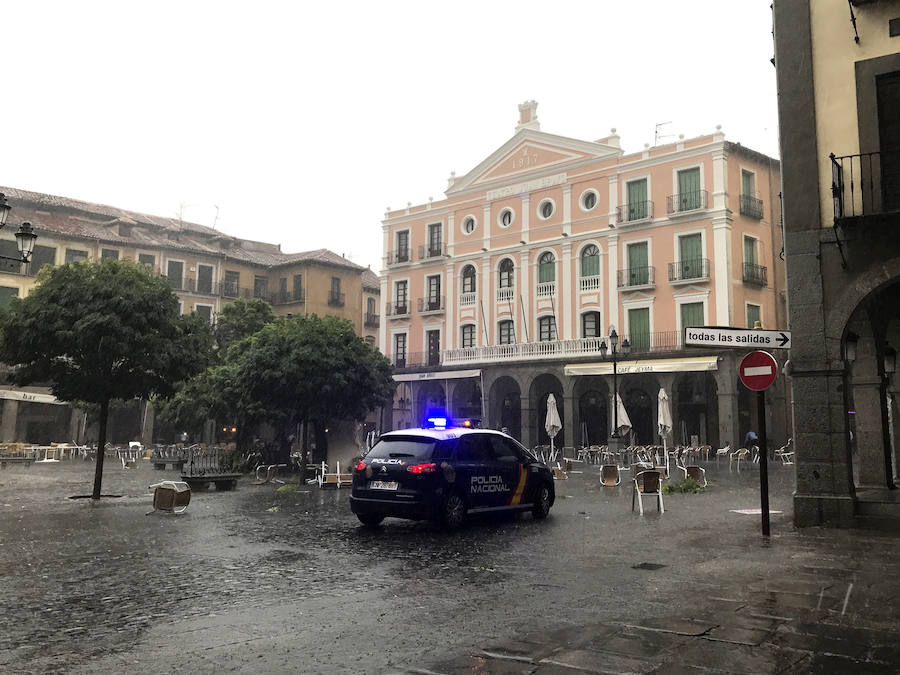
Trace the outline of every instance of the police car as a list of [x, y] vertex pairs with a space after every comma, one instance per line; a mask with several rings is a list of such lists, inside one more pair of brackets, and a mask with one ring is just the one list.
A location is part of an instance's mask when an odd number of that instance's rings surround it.
[[468, 514], [491, 512], [530, 511], [536, 519], [546, 518], [555, 499], [552, 471], [511, 437], [498, 431], [477, 428], [477, 425], [455, 426], [445, 419], [431, 418], [428, 427], [387, 432], [354, 469], [350, 501], [351, 509], [366, 526], [377, 526], [386, 517], [436, 520], [451, 528], [460, 527]]

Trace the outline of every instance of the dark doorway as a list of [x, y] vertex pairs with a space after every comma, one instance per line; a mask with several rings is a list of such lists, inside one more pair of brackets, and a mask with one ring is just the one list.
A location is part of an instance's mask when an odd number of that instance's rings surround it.
[[579, 417], [581, 424], [574, 441], [576, 445], [597, 445], [606, 444], [608, 437], [608, 410], [606, 396], [598, 391], [592, 390], [584, 393], [579, 399]]

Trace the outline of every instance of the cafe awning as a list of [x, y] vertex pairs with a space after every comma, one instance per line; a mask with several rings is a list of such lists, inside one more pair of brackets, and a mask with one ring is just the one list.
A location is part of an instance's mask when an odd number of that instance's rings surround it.
[[394, 375], [393, 379], [398, 382], [411, 381], [434, 380], [457, 379], [479, 377], [481, 373], [481, 369], [473, 369], [469, 370], [443, 371], [432, 371], [416, 373], [407, 373]]
[[[717, 370], [718, 356], [697, 356], [696, 357], [626, 360], [617, 361], [617, 374], [652, 373], [695, 372], [713, 371]], [[609, 360], [600, 362], [573, 364], [566, 365], [564, 369], [565, 375], [570, 376], [599, 375], [613, 375], [613, 362]]]

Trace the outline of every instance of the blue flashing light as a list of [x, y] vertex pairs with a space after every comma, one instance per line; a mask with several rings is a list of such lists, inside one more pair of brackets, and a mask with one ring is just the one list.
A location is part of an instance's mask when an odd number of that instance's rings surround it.
[[452, 422], [450, 417], [444, 409], [440, 408], [431, 408], [426, 411], [424, 428], [441, 429], [445, 429], [451, 426]]
[[427, 421], [429, 428], [444, 429], [448, 426], [447, 422], [447, 418], [443, 417], [430, 417], [425, 421]]

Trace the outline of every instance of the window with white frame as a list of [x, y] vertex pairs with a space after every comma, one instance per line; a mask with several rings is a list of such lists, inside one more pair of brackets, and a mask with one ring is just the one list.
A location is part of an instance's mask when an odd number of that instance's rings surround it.
[[514, 280], [514, 262], [509, 258], [504, 258], [499, 265], [499, 288], [512, 288]]
[[204, 304], [195, 304], [194, 309], [195, 313], [204, 318], [208, 323], [212, 324], [212, 316], [213, 306]]
[[543, 342], [546, 341], [553, 341], [557, 339], [557, 335], [555, 317], [551, 314], [550, 316], [539, 317], [539, 340]]
[[406, 280], [395, 281], [394, 290], [394, 296], [395, 314], [404, 314], [408, 313], [408, 281]]
[[502, 320], [498, 322], [499, 343], [502, 345], [513, 344], [515, 340], [514, 322], [511, 320]]
[[499, 214], [498, 218], [498, 222], [501, 227], [506, 228], [510, 226], [514, 221], [515, 215], [511, 208], [503, 208]]
[[582, 337], [587, 338], [600, 337], [600, 313], [597, 311], [589, 311], [582, 314]]
[[468, 235], [473, 233], [476, 227], [476, 219], [472, 216], [467, 216], [463, 219], [462, 226], [462, 230], [464, 234]]
[[641, 220], [650, 216], [649, 211], [648, 183], [646, 178], [626, 182], [627, 221]]
[[539, 283], [555, 282], [555, 255], [551, 252], [547, 251], [540, 256], [538, 261]]
[[633, 351], [648, 351], [650, 347], [650, 310], [648, 307], [628, 309], [628, 321], [629, 329], [628, 336]]
[[461, 327], [461, 344], [462, 348], [473, 348], [475, 345], [475, 335], [476, 333], [474, 324], [468, 324]]
[[476, 292], [476, 268], [472, 265], [467, 265], [462, 269], [461, 280], [461, 287], [462, 293], [472, 293]]
[[440, 275], [434, 275], [426, 277], [426, 308], [428, 311], [441, 309], [441, 279]]
[[393, 355], [394, 364], [399, 367], [405, 367], [407, 352], [407, 335], [404, 333], [394, 335]]
[[705, 325], [704, 312], [704, 302], [694, 302], [692, 303], [682, 303], [680, 306], [680, 311], [681, 325], [682, 329], [693, 327], [701, 327]]
[[396, 262], [409, 262], [409, 230], [404, 230], [397, 232], [396, 257]]
[[600, 275], [600, 264], [599, 249], [595, 244], [591, 244], [583, 248], [581, 255], [581, 277], [588, 277]]
[[543, 199], [540, 203], [538, 207], [538, 215], [540, 219], [545, 220], [551, 218], [555, 210], [555, 205], [552, 199]]
[[678, 280], [702, 278], [704, 276], [703, 263], [703, 254], [702, 237], [701, 232], [678, 236], [679, 254], [679, 261], [677, 265]]
[[678, 193], [677, 206], [677, 211], [687, 211], [701, 208], [703, 206], [702, 199], [701, 173], [699, 167], [695, 167], [689, 169], [678, 171], [677, 176]]
[[581, 197], [580, 204], [583, 211], [589, 212], [595, 209], [598, 203], [598, 194], [596, 190], [590, 189], [584, 192]]

